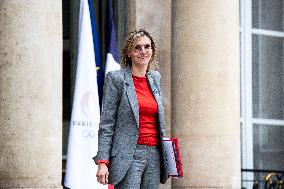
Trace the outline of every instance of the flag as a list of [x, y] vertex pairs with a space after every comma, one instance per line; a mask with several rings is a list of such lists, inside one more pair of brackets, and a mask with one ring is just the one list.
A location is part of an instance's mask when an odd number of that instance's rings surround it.
[[96, 55], [95, 57], [97, 69], [97, 79], [98, 89], [100, 108], [101, 106], [103, 94], [104, 73], [104, 69], [103, 68], [100, 54], [100, 50], [99, 43], [98, 44], [99, 39], [97, 31], [97, 26], [94, 11], [93, 5], [93, 1], [92, 0], [88, 0], [89, 4], [89, 8], [91, 20], [92, 29], [93, 37], [94, 50]]
[[108, 0], [107, 11], [107, 19], [106, 24], [107, 22], [107, 28], [106, 26], [108, 36], [107, 38], [108, 46], [107, 51], [106, 66], [105, 73], [107, 73], [110, 71], [116, 70], [120, 69], [119, 58], [117, 50], [117, 46], [116, 31], [113, 18], [112, 4], [112, 0]]
[[[97, 167], [91, 158], [96, 155], [98, 142], [97, 140], [100, 117], [99, 101], [98, 96], [96, 58], [97, 54], [95, 54], [94, 49], [92, 29], [90, 15], [88, 0], [81, 0], [80, 5], [79, 30], [79, 41], [78, 54], [77, 69], [75, 87], [71, 119], [70, 126], [68, 146], [66, 172], [64, 185], [69, 188], [74, 189], [108, 189], [107, 185], [101, 185], [97, 182], [96, 175]], [[98, 44], [98, 41], [94, 42]]]

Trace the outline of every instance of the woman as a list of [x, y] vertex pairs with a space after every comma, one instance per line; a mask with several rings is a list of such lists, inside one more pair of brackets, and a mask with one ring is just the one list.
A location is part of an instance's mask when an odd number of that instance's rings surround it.
[[134, 189], [138, 188], [147, 189], [152, 189], [159, 188], [159, 183], [165, 183], [167, 178], [163, 162], [161, 138], [165, 136], [164, 123], [164, 109], [162, 103], [162, 97], [160, 83], [160, 74], [156, 71], [151, 70], [156, 64], [157, 49], [153, 38], [151, 34], [144, 30], [139, 30], [130, 33], [126, 39], [121, 54], [121, 70], [110, 72], [106, 75], [100, 126], [98, 137], [98, 150], [97, 155], [93, 158], [98, 165], [97, 180], [102, 184], [113, 183], [115, 188], [124, 189]]

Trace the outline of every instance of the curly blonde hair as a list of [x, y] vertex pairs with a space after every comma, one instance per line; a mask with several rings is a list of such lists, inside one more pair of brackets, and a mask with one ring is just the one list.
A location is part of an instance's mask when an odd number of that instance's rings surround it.
[[140, 38], [144, 36], [148, 37], [151, 41], [152, 55], [151, 59], [148, 65], [147, 71], [154, 68], [158, 68], [157, 61], [157, 55], [158, 53], [155, 41], [154, 42], [154, 37], [148, 32], [143, 29], [138, 29], [140, 30], [137, 30], [130, 32], [128, 36], [125, 38], [124, 45], [121, 51], [121, 60], [120, 64], [122, 68], [129, 67], [127, 66], [131, 67], [132, 66], [132, 62], [130, 57], [128, 57], [127, 53], [131, 51], [138, 40]]

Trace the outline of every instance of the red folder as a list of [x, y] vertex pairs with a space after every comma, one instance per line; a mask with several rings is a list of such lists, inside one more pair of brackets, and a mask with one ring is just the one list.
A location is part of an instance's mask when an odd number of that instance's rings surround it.
[[178, 139], [177, 137], [175, 138], [163, 138], [163, 145], [164, 149], [163, 150], [163, 154], [166, 160], [166, 162], [164, 162], [166, 167], [168, 176], [171, 177], [183, 177], [183, 172], [181, 160], [179, 146]]

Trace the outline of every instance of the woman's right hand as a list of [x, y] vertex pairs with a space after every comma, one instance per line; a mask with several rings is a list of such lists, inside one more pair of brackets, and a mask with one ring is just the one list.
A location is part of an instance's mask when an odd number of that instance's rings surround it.
[[104, 185], [108, 184], [108, 174], [109, 176], [108, 168], [106, 164], [107, 163], [99, 163], [98, 165], [98, 169], [96, 174], [97, 180], [99, 183]]

